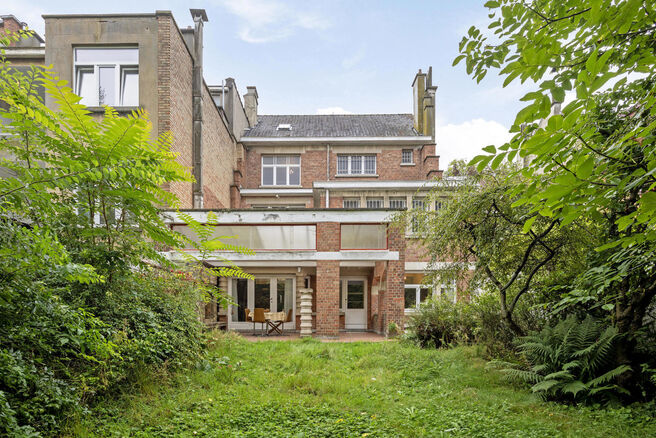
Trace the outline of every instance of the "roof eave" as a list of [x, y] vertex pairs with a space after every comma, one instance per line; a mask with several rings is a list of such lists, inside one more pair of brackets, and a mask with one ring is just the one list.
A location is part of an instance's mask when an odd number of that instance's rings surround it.
[[272, 146], [289, 143], [298, 144], [296, 143], [311, 144], [355, 144], [370, 145], [391, 144], [418, 145], [431, 144], [435, 141], [429, 136], [399, 136], [377, 137], [254, 137], [242, 136], [240, 142], [246, 146]]

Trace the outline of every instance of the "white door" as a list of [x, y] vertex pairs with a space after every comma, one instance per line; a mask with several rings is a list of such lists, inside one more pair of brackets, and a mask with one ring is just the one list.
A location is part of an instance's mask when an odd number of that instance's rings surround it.
[[345, 329], [367, 329], [367, 282], [365, 277], [354, 277], [352, 278], [342, 278], [340, 286], [341, 307], [345, 314]]
[[233, 329], [253, 329], [253, 323], [245, 320], [245, 309], [263, 308], [273, 312], [286, 312], [292, 309], [292, 321], [284, 324], [283, 329], [295, 329], [295, 277], [259, 277], [254, 280], [240, 279], [232, 279], [228, 283], [228, 292], [234, 303], [229, 306], [228, 319], [228, 328]]

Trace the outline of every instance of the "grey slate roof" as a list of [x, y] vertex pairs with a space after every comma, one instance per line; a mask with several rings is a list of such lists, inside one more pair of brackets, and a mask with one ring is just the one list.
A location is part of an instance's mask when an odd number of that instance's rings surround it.
[[[243, 137], [362, 137], [398, 137], [419, 136], [413, 126], [413, 114], [362, 114], [347, 115], [258, 115], [258, 124], [245, 132]], [[292, 130], [277, 130], [279, 124], [291, 124]]]

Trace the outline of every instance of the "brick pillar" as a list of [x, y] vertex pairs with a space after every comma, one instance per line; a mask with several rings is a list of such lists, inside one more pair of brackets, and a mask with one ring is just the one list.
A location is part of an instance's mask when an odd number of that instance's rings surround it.
[[399, 260], [389, 260], [386, 273], [386, 290], [384, 294], [384, 312], [385, 316], [381, 321], [384, 325], [380, 328], [387, 333], [389, 324], [393, 321], [397, 325], [399, 330], [403, 330], [404, 318], [404, 283], [405, 261], [405, 243], [404, 230], [391, 224], [388, 228], [388, 247], [390, 251], [398, 251], [399, 255]]
[[[339, 296], [340, 266], [338, 260], [318, 260], [317, 265], [316, 308], [316, 334], [319, 336], [326, 336], [333, 337], [338, 335], [339, 331]], [[317, 251], [339, 251], [340, 245], [340, 224], [333, 222], [317, 223]]]

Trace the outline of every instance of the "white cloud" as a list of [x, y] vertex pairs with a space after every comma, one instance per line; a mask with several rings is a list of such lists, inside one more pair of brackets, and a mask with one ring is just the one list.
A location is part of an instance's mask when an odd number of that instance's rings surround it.
[[492, 120], [487, 120], [478, 118], [458, 124], [448, 124], [436, 126], [436, 152], [440, 157], [440, 168], [446, 170], [451, 161], [457, 159], [464, 159], [468, 160], [481, 153], [482, 148], [491, 144], [498, 146], [503, 144], [511, 139], [512, 135], [508, 132], [508, 128], [497, 122]]
[[44, 34], [45, 26], [44, 21], [41, 15], [47, 12], [43, 9], [32, 4], [28, 1], [22, 0], [3, 0], [2, 9], [0, 13], [4, 15], [14, 15], [19, 21], [27, 23], [28, 27], [43, 36]]
[[243, 41], [251, 43], [265, 43], [280, 40], [290, 36], [298, 29], [315, 30], [323, 30], [330, 27], [330, 23], [322, 17], [312, 12], [293, 9], [286, 5], [275, 0], [220, 0], [221, 4], [240, 19], [240, 26], [238, 34]]
[[350, 111], [346, 110], [345, 109], [341, 107], [335, 106], [336, 107], [331, 107], [321, 108], [317, 109], [316, 114], [319, 115], [343, 114], [354, 114]]

